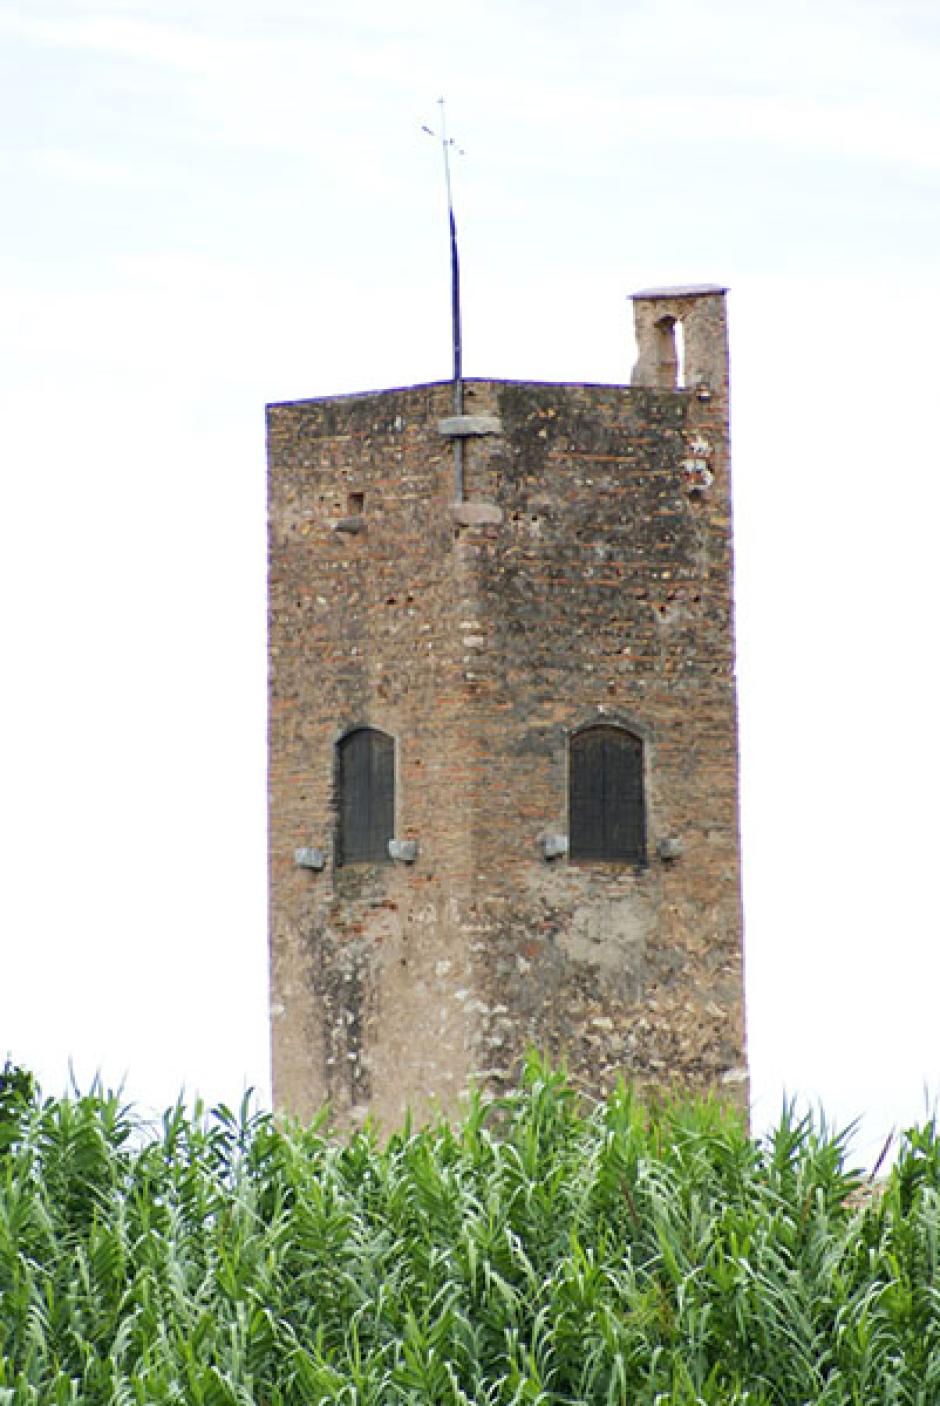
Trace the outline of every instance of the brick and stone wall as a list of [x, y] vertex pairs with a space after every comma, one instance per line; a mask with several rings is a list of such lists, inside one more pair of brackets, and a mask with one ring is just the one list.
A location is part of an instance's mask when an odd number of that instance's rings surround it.
[[[270, 830], [272, 1030], [276, 1105], [307, 1117], [328, 1098], [339, 1123], [355, 1122], [368, 1111], [392, 1125], [407, 1104], [421, 1117], [436, 1105], [448, 1110], [473, 1076], [496, 1089], [513, 1080], [528, 1045], [566, 1059], [574, 1078], [599, 1092], [621, 1073], [644, 1084], [719, 1085], [740, 1098], [745, 1088], [725, 324], [721, 289], [654, 290], [635, 299], [639, 356], [632, 387], [467, 381], [464, 425], [453, 424], [451, 383], [269, 406], [270, 530]], [[567, 833], [568, 743], [572, 730], [598, 719], [623, 723], [644, 740], [648, 861], [642, 866], [547, 857]], [[396, 838], [418, 844], [414, 862], [338, 866], [336, 742], [357, 724], [380, 728], [396, 740]], [[686, 387], [676, 388], [674, 326], [684, 329]], [[463, 445], [463, 501], [454, 503], [454, 434]], [[296, 863], [303, 848], [318, 852], [319, 869]]]

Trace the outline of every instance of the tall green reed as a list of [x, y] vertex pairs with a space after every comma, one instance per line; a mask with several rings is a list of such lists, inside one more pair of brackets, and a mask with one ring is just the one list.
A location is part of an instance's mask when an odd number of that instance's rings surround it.
[[472, 1094], [463, 1123], [403, 1129], [382, 1143], [371, 1129], [339, 1142], [318, 1126], [288, 1126], [250, 1108], [170, 1109], [149, 1133], [110, 1093], [44, 1101], [31, 1085], [0, 1085], [0, 1406], [53, 1402], [291, 1406], [295, 1403], [603, 1403], [642, 1406], [865, 1406], [874, 1401], [933, 1406], [940, 1401], [940, 1145], [934, 1121], [908, 1132], [880, 1194], [860, 1198], [846, 1138], [786, 1108], [774, 1133], [758, 1143], [720, 1103], [677, 1099], [648, 1107], [623, 1085], [598, 1105], [579, 1098], [560, 1074], [532, 1058], [516, 1094], [493, 1102]]

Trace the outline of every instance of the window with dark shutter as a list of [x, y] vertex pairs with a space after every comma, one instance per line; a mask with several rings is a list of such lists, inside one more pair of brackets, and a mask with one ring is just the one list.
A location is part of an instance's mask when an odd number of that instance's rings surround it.
[[338, 745], [339, 824], [338, 860], [341, 865], [357, 863], [380, 863], [388, 861], [388, 842], [394, 836], [394, 741], [387, 735], [372, 728], [359, 728], [344, 736]]
[[645, 815], [643, 773], [643, 745], [641, 739], [622, 728], [605, 724], [584, 728], [571, 737], [569, 755], [569, 854], [573, 859], [622, 861], [645, 864]]

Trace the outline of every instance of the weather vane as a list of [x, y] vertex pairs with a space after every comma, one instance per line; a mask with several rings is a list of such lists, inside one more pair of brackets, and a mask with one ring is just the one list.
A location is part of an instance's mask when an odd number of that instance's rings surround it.
[[[423, 131], [441, 142], [444, 168], [449, 227], [451, 274], [451, 300], [453, 356], [453, 407], [455, 415], [463, 415], [462, 344], [461, 333], [460, 279], [459, 260], [450, 167], [450, 152], [452, 147], [461, 155], [465, 154], [447, 134], [445, 112], [445, 101], [443, 97], [437, 100], [441, 111], [439, 133], [422, 124]], [[458, 437], [454, 439], [457, 497], [462, 498], [462, 440]]]

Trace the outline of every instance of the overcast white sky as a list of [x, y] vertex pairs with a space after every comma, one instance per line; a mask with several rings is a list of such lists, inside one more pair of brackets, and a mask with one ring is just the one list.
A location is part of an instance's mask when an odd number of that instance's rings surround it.
[[184, 1086], [213, 1100], [268, 1086], [265, 864], [264, 402], [443, 378], [449, 373], [447, 250], [439, 151], [420, 130], [445, 92], [451, 129], [468, 153], [455, 170], [464, 282], [465, 370], [473, 376], [626, 381], [633, 360], [628, 293], [659, 282], [721, 281], [730, 285], [749, 1029], [756, 1127], [775, 1116], [784, 1089], [822, 1104], [837, 1123], [865, 1113], [868, 1142], [921, 1115], [940, 1087], [940, 923], [937, 898], [938, 355], [940, 312], [940, 9], [935, 0], [545, 0], [350, 0], [344, 7], [305, 0], [0, 0], [0, 181], [0, 370], [3, 882], [0, 886], [0, 1053], [36, 1068], [49, 1092], [99, 1071], [145, 1105], [164, 1105]]

